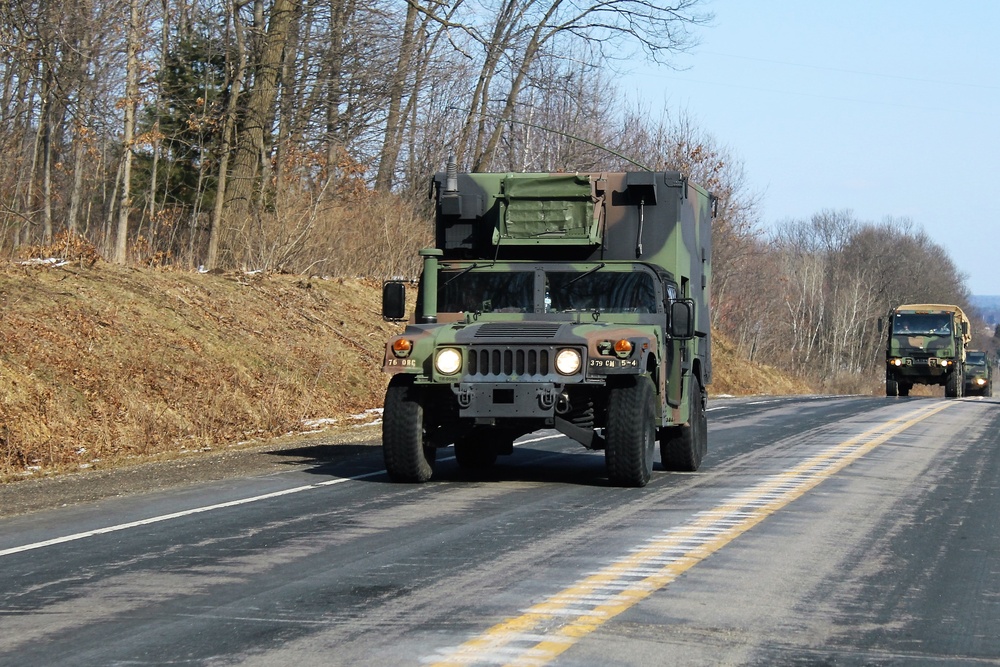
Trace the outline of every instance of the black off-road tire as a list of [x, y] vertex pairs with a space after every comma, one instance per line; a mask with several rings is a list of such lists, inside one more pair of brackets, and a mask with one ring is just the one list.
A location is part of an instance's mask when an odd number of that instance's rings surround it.
[[885, 385], [886, 387], [886, 396], [890, 397], [894, 397], [900, 395], [899, 390], [899, 383], [895, 378], [887, 376]]
[[945, 390], [945, 396], [948, 398], [956, 398], [962, 396], [962, 389], [964, 389], [964, 380], [958, 372], [952, 371], [954, 372], [949, 373], [946, 379]]
[[436, 451], [434, 447], [428, 446], [423, 400], [419, 388], [414, 386], [412, 376], [396, 375], [391, 380], [386, 392], [383, 415], [382, 444], [385, 466], [390, 478], [395, 482], [421, 483], [428, 481], [432, 477]]
[[908, 383], [899, 383], [898, 395], [902, 397], [908, 397], [912, 388], [912, 384]]
[[654, 385], [648, 375], [641, 375], [624, 385], [610, 390], [606, 431], [605, 463], [609, 480], [616, 486], [643, 487], [650, 481], [655, 456], [656, 436], [655, 409], [656, 394]]
[[661, 462], [666, 471], [693, 472], [698, 470], [707, 451], [707, 394], [697, 378], [693, 378], [689, 392], [690, 410], [689, 424], [662, 430], [660, 441]]

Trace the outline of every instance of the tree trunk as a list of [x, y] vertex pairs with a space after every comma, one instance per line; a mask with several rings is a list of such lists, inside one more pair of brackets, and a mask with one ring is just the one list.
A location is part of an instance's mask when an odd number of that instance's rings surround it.
[[257, 185], [265, 146], [265, 138], [273, 124], [277, 87], [282, 64], [282, 54], [297, 5], [294, 0], [274, 0], [267, 31], [255, 70], [254, 85], [248, 94], [245, 116], [237, 140], [236, 151], [231, 178], [231, 194], [227, 202], [228, 209], [236, 215], [244, 215], [249, 212]]
[[413, 3], [408, 3], [400, 45], [399, 60], [392, 78], [389, 94], [389, 100], [384, 139], [375, 184], [375, 189], [387, 192], [392, 188], [396, 165], [401, 148], [401, 144], [404, 131], [405, 118], [401, 113], [402, 99], [407, 78], [410, 74], [411, 64], [415, 42], [414, 30], [416, 25], [417, 9]]
[[126, 83], [124, 113], [123, 144], [123, 157], [117, 231], [114, 260], [118, 264], [125, 264], [127, 259], [127, 238], [131, 193], [130, 184], [135, 125], [135, 112], [138, 96], [139, 0], [130, 0], [130, 19], [127, 42]]
[[231, 139], [235, 130], [239, 96], [244, 83], [246, 67], [246, 49], [243, 29], [240, 25], [238, 13], [234, 3], [229, 1], [228, 8], [234, 28], [237, 61], [233, 80], [230, 85], [230, 94], [227, 109], [224, 117], [217, 190], [209, 231], [209, 242], [204, 266], [208, 269], [216, 268], [217, 263], [223, 212], [227, 186], [227, 175], [231, 150]]

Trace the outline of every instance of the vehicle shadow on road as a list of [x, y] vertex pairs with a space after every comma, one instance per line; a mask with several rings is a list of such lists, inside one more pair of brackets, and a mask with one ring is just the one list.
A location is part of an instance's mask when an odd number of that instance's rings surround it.
[[[460, 468], [454, 459], [454, 451], [451, 447], [439, 449], [431, 482], [515, 482], [559, 484], [600, 487], [612, 487], [607, 477], [603, 452], [552, 453], [552, 451], [521, 446], [511, 455], [499, 457], [494, 465], [481, 470], [471, 470]], [[342, 477], [351, 478], [357, 481], [383, 484], [392, 483], [384, 472], [381, 448], [370, 444], [317, 444], [300, 447], [274, 450], [268, 454], [283, 459], [280, 464], [297, 467], [305, 466], [306, 473], [329, 478]], [[662, 471], [658, 463], [654, 471], [654, 476]]]

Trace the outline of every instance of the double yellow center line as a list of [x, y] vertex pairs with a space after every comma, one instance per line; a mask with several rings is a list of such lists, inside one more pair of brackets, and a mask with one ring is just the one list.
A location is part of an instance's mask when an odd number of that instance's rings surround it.
[[511, 667], [534, 667], [548, 663], [567, 650], [578, 640], [672, 582], [685, 572], [736, 538], [892, 437], [956, 403], [948, 401], [917, 409], [866, 431], [826, 450], [731, 497], [713, 509], [696, 514], [690, 521], [650, 538], [625, 556], [525, 610], [519, 615], [503, 621], [459, 646], [443, 649], [421, 661], [435, 666], [504, 665]]

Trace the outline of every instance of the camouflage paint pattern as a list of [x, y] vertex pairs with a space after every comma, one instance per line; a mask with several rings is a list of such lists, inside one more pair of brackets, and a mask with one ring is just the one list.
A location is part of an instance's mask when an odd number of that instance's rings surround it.
[[899, 306], [892, 311], [886, 355], [887, 367], [887, 377], [910, 384], [945, 384], [948, 376], [954, 372], [962, 373], [966, 354], [965, 347], [971, 340], [970, 322], [960, 307], [946, 304], [909, 304]]
[[[421, 251], [426, 259], [415, 312], [404, 332], [386, 344], [383, 368], [388, 374], [411, 373], [418, 385], [448, 387], [457, 405], [457, 416], [482, 423], [525, 423], [526, 432], [550, 424], [556, 413], [573, 417], [585, 426], [601, 427], [602, 401], [606, 406], [606, 390], [621, 376], [649, 373], [657, 386], [659, 426], [685, 424], [689, 418], [688, 393], [696, 377], [703, 387], [711, 382], [710, 313], [712, 196], [676, 171], [573, 174], [436, 174], [431, 187], [437, 206], [435, 251]], [[684, 340], [670, 338], [667, 321], [672, 300], [687, 300], [693, 307], [694, 338]], [[452, 347], [461, 355], [461, 370], [447, 377], [434, 368], [435, 351]], [[554, 356], [566, 348], [578, 351], [582, 362], [579, 371], [564, 376], [554, 366]], [[493, 281], [505, 287], [467, 298], [460, 287], [483, 287]], [[587, 306], [559, 308], [557, 303], [565, 291]], [[628, 341], [630, 350], [614, 350], [617, 341]], [[408, 341], [406, 352], [395, 351], [399, 340]]]
[[973, 392], [980, 392], [986, 395], [991, 395], [993, 361], [985, 351], [973, 350], [966, 350], [965, 379], [966, 396]]

